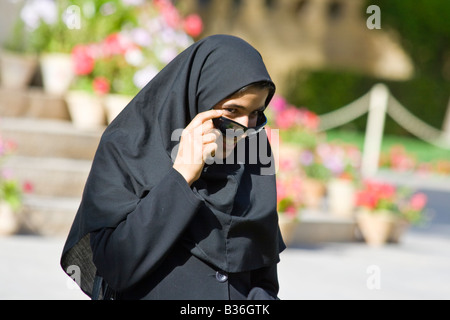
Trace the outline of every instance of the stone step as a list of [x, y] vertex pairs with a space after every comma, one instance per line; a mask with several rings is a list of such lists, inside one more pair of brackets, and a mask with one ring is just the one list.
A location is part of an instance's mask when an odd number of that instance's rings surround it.
[[42, 88], [36, 87], [32, 87], [25, 89], [13, 89], [0, 87], [0, 117], [26, 117], [52, 119], [66, 120], [70, 120], [70, 117], [64, 96], [54, 95], [46, 93]]
[[81, 198], [47, 197], [33, 195], [29, 195], [24, 198], [24, 205], [20, 215], [20, 219], [22, 226], [22, 232], [50, 236], [67, 236], [77, 211]]
[[0, 118], [0, 133], [3, 138], [14, 141], [17, 146], [17, 155], [25, 156], [82, 159], [92, 160], [93, 158], [102, 134], [103, 128], [96, 130], [81, 130], [76, 128], [68, 121], [44, 119], [26, 118]]
[[33, 193], [42, 196], [67, 197], [81, 197], [85, 183], [91, 167], [92, 161], [88, 160], [53, 158], [42, 158], [15, 156], [8, 159], [3, 168], [11, 170], [11, 174], [22, 183], [28, 182], [32, 184], [33, 189]]
[[313, 210], [304, 210], [300, 217], [300, 221], [296, 226], [290, 245], [295, 247], [297, 245], [308, 245], [332, 242], [351, 242], [360, 240], [361, 236], [358, 232], [358, 229], [354, 218], [348, 217], [343, 217], [335, 216], [327, 211]]

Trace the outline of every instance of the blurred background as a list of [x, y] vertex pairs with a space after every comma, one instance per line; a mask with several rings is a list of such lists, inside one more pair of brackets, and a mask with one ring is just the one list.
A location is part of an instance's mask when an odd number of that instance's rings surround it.
[[267, 111], [269, 122], [267, 129], [277, 160], [277, 195], [280, 227], [288, 247], [280, 263], [280, 298], [288, 299], [450, 299], [450, 218], [448, 197], [450, 189], [450, 21], [445, 13], [450, 11], [450, 2], [437, 0], [406, 1], [398, 0], [1, 0], [0, 6], [0, 299], [80, 299], [87, 298], [69, 283], [59, 265], [61, 250], [77, 209], [94, 154], [102, 132], [138, 91], [180, 52], [191, 44], [211, 34], [224, 33], [242, 37], [259, 50], [277, 87], [277, 94]]

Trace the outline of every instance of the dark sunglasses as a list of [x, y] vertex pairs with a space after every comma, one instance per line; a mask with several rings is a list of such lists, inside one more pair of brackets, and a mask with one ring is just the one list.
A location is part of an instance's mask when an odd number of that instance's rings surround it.
[[223, 117], [216, 118], [212, 119], [214, 126], [218, 129], [225, 135], [227, 134], [227, 130], [231, 130], [235, 131], [242, 130], [246, 136], [250, 136], [255, 135], [261, 131], [267, 123], [267, 118], [261, 110], [258, 114], [257, 125], [254, 127], [249, 128], [244, 126], [237, 122], [227, 118]]

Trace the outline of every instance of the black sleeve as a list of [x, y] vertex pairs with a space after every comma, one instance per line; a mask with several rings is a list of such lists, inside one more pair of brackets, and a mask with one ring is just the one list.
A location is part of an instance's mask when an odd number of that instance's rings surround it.
[[139, 203], [133, 212], [129, 213], [126, 218], [115, 228], [105, 228], [91, 234], [91, 246], [93, 254], [93, 260], [99, 273], [114, 290], [121, 291], [131, 287], [137, 283], [148, 274], [152, 272], [166, 256], [200, 206], [201, 200], [194, 194], [185, 180], [173, 167], [165, 178], [146, 195]]
[[252, 290], [250, 291], [247, 299], [252, 300], [273, 300], [277, 299], [279, 289], [279, 285], [277, 271], [277, 264], [273, 264], [273, 265], [256, 270], [252, 272]]

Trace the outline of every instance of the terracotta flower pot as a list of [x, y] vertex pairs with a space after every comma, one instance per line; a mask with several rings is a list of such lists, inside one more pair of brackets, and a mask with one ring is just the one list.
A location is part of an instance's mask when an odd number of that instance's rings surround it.
[[27, 87], [30, 83], [32, 79], [35, 74], [38, 64], [38, 60], [37, 55], [16, 53], [3, 50], [0, 54], [0, 60], [1, 80], [3, 88], [16, 89], [23, 89]]
[[73, 64], [71, 55], [62, 53], [49, 53], [41, 55], [40, 59], [40, 63], [43, 81], [44, 89], [48, 94], [62, 95], [66, 93], [74, 78]]
[[307, 208], [316, 210], [320, 208], [323, 199], [326, 191], [326, 187], [325, 183], [319, 180], [309, 178], [304, 180], [304, 186], [303, 190], [304, 202]]
[[285, 243], [287, 245], [291, 244], [293, 242], [297, 226], [300, 223], [297, 219], [286, 217], [286, 215], [280, 212], [279, 217], [279, 225], [282, 236]]
[[81, 129], [97, 129], [102, 128], [105, 124], [105, 114], [101, 97], [82, 91], [69, 91], [66, 95], [66, 100], [69, 111], [73, 125]]
[[365, 210], [357, 213], [356, 219], [359, 228], [363, 236], [365, 241], [368, 245], [377, 247], [385, 244], [390, 238], [398, 220], [398, 218], [394, 216], [388, 211], [380, 211], [370, 212]]
[[327, 187], [328, 195], [328, 207], [331, 214], [340, 217], [347, 218], [351, 218], [354, 216], [355, 202], [355, 188], [352, 181], [344, 179], [334, 179], [328, 183]]
[[10, 205], [4, 202], [0, 202], [0, 236], [6, 236], [11, 235], [15, 233], [19, 230], [20, 225], [18, 216], [13, 210]]

